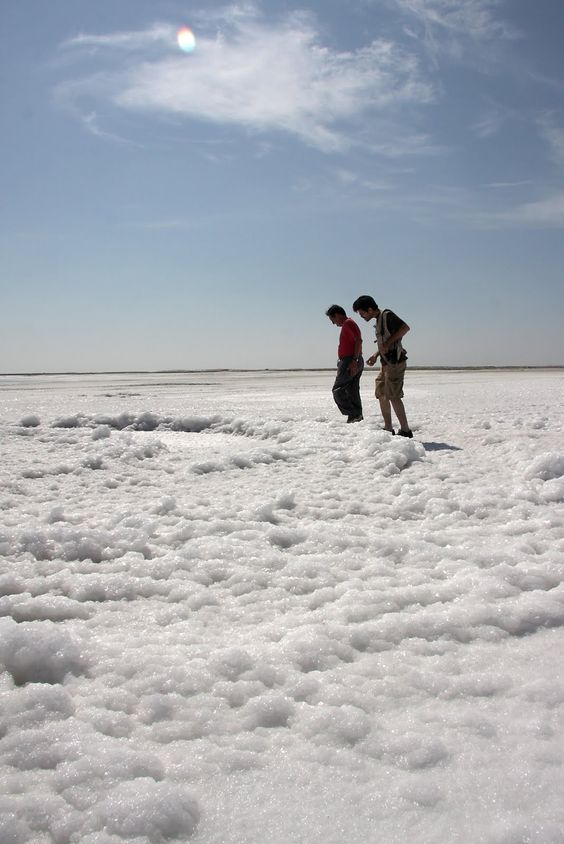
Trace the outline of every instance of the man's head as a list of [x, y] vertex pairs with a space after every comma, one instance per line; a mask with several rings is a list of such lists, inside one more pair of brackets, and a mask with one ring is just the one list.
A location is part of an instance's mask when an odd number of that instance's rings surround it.
[[367, 321], [378, 316], [379, 310], [374, 298], [368, 295], [363, 295], [358, 297], [353, 304], [353, 310], [361, 316], [366, 321]]
[[345, 310], [341, 306], [334, 304], [327, 309], [326, 314], [334, 325], [342, 326], [345, 321], [347, 317]]

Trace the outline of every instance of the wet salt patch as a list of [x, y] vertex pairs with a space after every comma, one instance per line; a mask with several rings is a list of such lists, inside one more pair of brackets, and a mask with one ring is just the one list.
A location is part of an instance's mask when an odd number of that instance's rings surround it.
[[[199, 432], [163, 431], [158, 431], [158, 438], [171, 452], [193, 453], [197, 455], [209, 452], [226, 455], [232, 453], [234, 445], [232, 437], [228, 434], [223, 435], [204, 430]], [[256, 443], [251, 439], [237, 439], [236, 445], [237, 451], [243, 453], [256, 448]]]

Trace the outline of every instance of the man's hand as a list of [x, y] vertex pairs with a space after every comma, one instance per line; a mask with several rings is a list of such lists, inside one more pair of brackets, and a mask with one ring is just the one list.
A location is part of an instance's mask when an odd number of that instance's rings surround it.
[[376, 362], [377, 359], [379, 355], [379, 352], [373, 355], [369, 358], [368, 358], [366, 362], [367, 366], [373, 366]]
[[349, 364], [348, 370], [349, 369], [349, 374], [353, 375], [355, 374], [358, 368], [358, 362], [357, 360], [353, 358]]

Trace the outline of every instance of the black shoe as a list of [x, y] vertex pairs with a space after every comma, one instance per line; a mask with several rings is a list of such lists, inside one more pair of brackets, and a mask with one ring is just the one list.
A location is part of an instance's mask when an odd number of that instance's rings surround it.
[[347, 423], [351, 423], [358, 422], [363, 420], [363, 415], [361, 414], [357, 416], [348, 416], [347, 421]]
[[407, 432], [401, 429], [397, 432], [399, 436], [400, 436], [408, 438], [412, 438], [413, 436], [412, 431], [408, 429]]
[[391, 434], [391, 435], [395, 435], [395, 432], [393, 428], [392, 429], [388, 429], [384, 428], [382, 430]]

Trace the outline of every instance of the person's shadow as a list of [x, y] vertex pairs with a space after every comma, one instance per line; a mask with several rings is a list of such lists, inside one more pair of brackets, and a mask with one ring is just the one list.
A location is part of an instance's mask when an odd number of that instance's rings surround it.
[[438, 451], [457, 451], [462, 450], [460, 447], [446, 443], [440, 442], [422, 442], [424, 449], [429, 452]]

